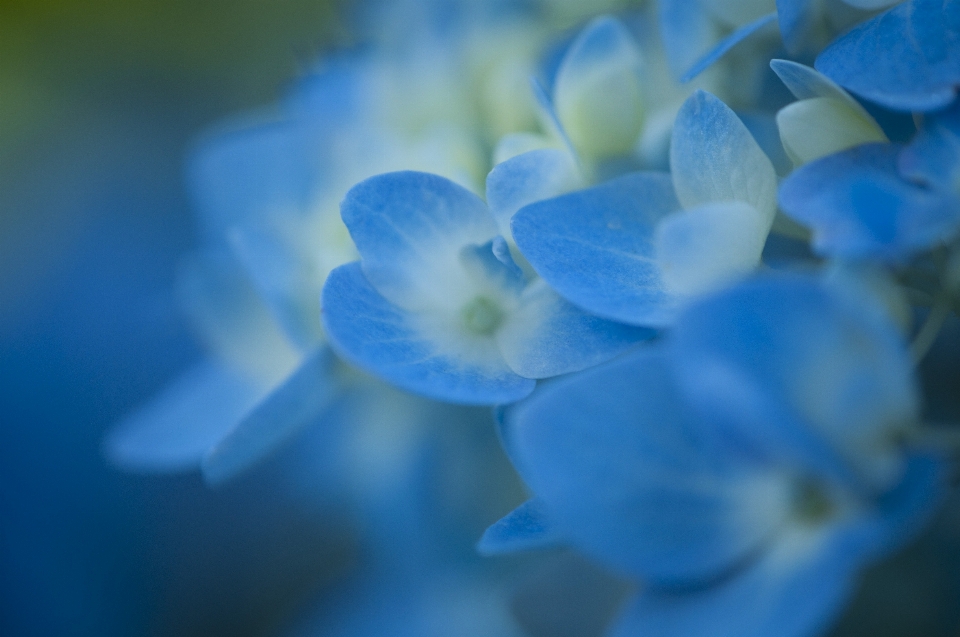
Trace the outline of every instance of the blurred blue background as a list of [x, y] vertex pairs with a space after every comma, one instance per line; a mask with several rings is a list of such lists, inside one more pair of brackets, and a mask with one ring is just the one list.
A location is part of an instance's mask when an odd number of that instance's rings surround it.
[[[178, 262], [198, 241], [183, 176], [184, 158], [196, 136], [221, 118], [274, 102], [285, 86], [323, 52], [350, 42], [339, 18], [344, 7], [327, 0], [1, 0], [0, 5], [0, 636], [236, 636], [268, 634], [288, 623], [300, 607], [357, 561], [348, 525], [281, 496], [270, 484], [279, 467], [269, 463], [223, 489], [209, 490], [197, 475], [167, 477], [130, 475], [109, 467], [100, 452], [101, 437], [120, 417], [156, 392], [202, 355], [176, 307], [173, 286]], [[956, 635], [960, 593], [960, 506], [954, 503], [933, 529], [907, 551], [871, 569], [863, 589], [833, 635]], [[542, 601], [567, 583], [550, 569], [520, 585], [515, 611], [535, 637], [589, 633], [576, 622], [585, 614], [558, 592], [559, 604]], [[956, 388], [960, 324], [952, 320], [923, 370], [934, 419], [955, 420], [960, 412]], [[620, 599], [601, 584], [606, 576], [588, 571], [587, 584], [572, 587], [580, 603], [585, 589], [596, 593], [606, 614], [608, 599]]]
[[106, 465], [99, 450], [104, 430], [200, 355], [176, 308], [172, 288], [178, 258], [194, 244], [194, 225], [182, 178], [183, 158], [196, 134], [223, 116], [272, 101], [303, 64], [344, 38], [331, 2], [312, 0], [3, 0], [0, 9], [0, 635], [254, 635], [280, 623], [300, 600], [327, 581], [350, 556], [345, 534], [330, 522], [274, 497], [263, 497], [269, 466], [222, 491], [206, 490], [198, 476], [163, 478], [123, 474]]

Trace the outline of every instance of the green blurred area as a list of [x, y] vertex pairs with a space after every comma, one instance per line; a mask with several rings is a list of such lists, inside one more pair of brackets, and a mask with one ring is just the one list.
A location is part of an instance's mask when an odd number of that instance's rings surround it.
[[64, 109], [80, 100], [96, 102], [98, 95], [110, 94], [114, 84], [145, 78], [178, 86], [184, 96], [203, 94], [203, 101], [226, 111], [271, 100], [281, 84], [296, 73], [297, 67], [337, 40], [341, 32], [333, 2], [329, 0], [3, 0], [0, 4], [0, 152], [7, 152], [62, 116]]
[[[67, 188], [70, 181], [98, 177], [94, 168], [79, 166], [65, 156], [88, 153], [95, 158], [97, 148], [113, 143], [113, 157], [125, 146], [140, 149], [139, 162], [156, 161], [153, 174], [172, 190], [183, 189], [179, 178], [183, 157], [192, 140], [208, 125], [237, 111], [274, 102], [282, 90], [303, 68], [346, 39], [339, 3], [332, 0], [0, 0], [0, 297], [5, 305], [45, 286], [42, 280], [73, 236], [92, 222], [87, 213], [41, 201], [40, 193], [49, 185]], [[151, 135], [162, 137], [164, 143], [150, 150]], [[111, 136], [129, 140], [123, 143], [109, 142]], [[98, 178], [110, 179], [104, 168]]]

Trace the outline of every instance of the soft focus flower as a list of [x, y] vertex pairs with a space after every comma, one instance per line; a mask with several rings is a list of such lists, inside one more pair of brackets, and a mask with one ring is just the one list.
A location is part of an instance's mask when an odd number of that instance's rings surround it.
[[757, 279], [692, 305], [678, 320], [666, 342], [555, 383], [510, 410], [503, 425], [505, 445], [536, 498], [490, 529], [479, 546], [488, 553], [532, 547], [540, 542], [568, 542], [644, 585], [611, 632], [615, 635], [811, 635], [828, 626], [850, 594], [853, 577], [863, 565], [902, 544], [924, 522], [942, 493], [942, 463], [936, 457], [901, 446], [900, 438], [918, 419], [918, 399], [908, 357], [896, 331], [868, 306], [860, 307], [812, 279]]

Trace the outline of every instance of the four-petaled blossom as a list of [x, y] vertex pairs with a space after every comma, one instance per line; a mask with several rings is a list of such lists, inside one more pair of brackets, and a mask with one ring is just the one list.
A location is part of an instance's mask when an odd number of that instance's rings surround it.
[[353, 187], [342, 204], [342, 216], [363, 259], [331, 272], [323, 291], [324, 325], [335, 349], [349, 361], [401, 387], [436, 399], [473, 404], [512, 402], [532, 392], [536, 379], [581, 370], [614, 356], [652, 333], [597, 318], [566, 302], [540, 280], [528, 280], [513, 259], [485, 203], [470, 192], [442, 177], [425, 173], [401, 172], [375, 176]]

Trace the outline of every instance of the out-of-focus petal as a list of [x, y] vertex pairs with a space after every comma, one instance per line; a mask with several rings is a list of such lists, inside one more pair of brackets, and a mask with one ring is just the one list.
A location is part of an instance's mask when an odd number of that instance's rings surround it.
[[780, 192], [780, 203], [785, 213], [814, 230], [813, 248], [821, 254], [846, 258], [878, 258], [890, 261], [898, 261], [954, 235], [960, 225], [960, 210], [955, 199], [924, 189], [902, 179], [897, 172], [896, 162], [901, 147], [891, 144], [867, 144], [817, 160], [796, 170], [783, 182]]
[[653, 590], [643, 593], [625, 612], [612, 633], [612, 637], [632, 637], [636, 635], [655, 637], [763, 637], [774, 634], [786, 637], [802, 637], [822, 633], [839, 614], [854, 591], [856, 571], [865, 562], [911, 540], [943, 496], [943, 463], [918, 456], [912, 460], [901, 484], [874, 504], [870, 509], [820, 528], [793, 527], [785, 530], [756, 561], [724, 582], [702, 591], [674, 593]]
[[649, 637], [764, 637], [775, 634], [779, 637], [806, 637], [823, 632], [841, 611], [854, 589], [853, 572], [856, 565], [845, 545], [820, 552], [807, 561], [783, 565], [776, 550], [768, 552], [761, 560], [725, 582], [700, 592], [675, 594], [651, 592], [643, 593], [630, 607], [611, 632], [611, 637], [632, 637], [638, 635]]
[[671, 71], [678, 78], [684, 75], [707, 53], [720, 37], [720, 29], [710, 15], [700, 7], [698, 2], [687, 0], [662, 0], [659, 4], [659, 23], [663, 41]]
[[866, 118], [857, 110], [850, 107], [846, 101], [829, 97], [818, 97], [795, 102], [781, 109], [777, 115], [777, 122], [784, 149], [795, 165], [802, 165], [823, 157], [863, 144], [887, 142], [886, 136], [872, 118]]
[[777, 10], [775, 0], [696, 0], [705, 10], [731, 27], [741, 26]]
[[775, 23], [777, 17], [777, 13], [770, 13], [742, 26], [723, 39], [692, 65], [680, 78], [680, 82], [689, 82], [715, 63], [738, 44], [760, 30]]
[[477, 545], [477, 550], [484, 555], [494, 555], [555, 546], [562, 542], [562, 538], [550, 522], [542, 502], [532, 499], [521, 505], [486, 530]]
[[276, 317], [260, 295], [235, 256], [226, 251], [210, 250], [190, 256], [182, 260], [177, 283], [178, 299], [192, 327], [209, 351], [265, 386], [273, 386], [288, 375], [298, 364], [301, 354], [281, 328]]
[[126, 418], [108, 434], [104, 441], [104, 453], [111, 462], [127, 470], [149, 472], [181, 472], [199, 469], [204, 455], [233, 428], [268, 390], [214, 361], [204, 361], [194, 366], [157, 395]]
[[840, 475], [852, 468], [854, 479], [881, 491], [900, 480], [904, 468], [898, 438], [918, 420], [919, 399], [911, 361], [898, 329], [871, 304], [868, 308], [857, 303], [863, 294], [845, 294], [835, 286], [829, 288], [812, 278], [793, 275], [757, 278], [693, 304], [679, 317], [672, 332], [674, 372], [696, 407], [743, 440], [750, 440], [767, 454], [784, 462], [800, 461], [823, 472]]
[[276, 450], [305, 427], [315, 422], [337, 394], [339, 383], [334, 374], [335, 360], [329, 348], [321, 348], [307, 358], [298, 370], [254, 408], [205, 454], [201, 467], [206, 483], [213, 485], [222, 484], [243, 472]]
[[683, 397], [676, 390], [663, 352], [653, 347], [548, 385], [509, 412], [505, 430], [518, 471], [545, 506], [558, 529], [573, 545], [618, 570], [652, 583], [671, 584], [709, 581], [761, 547], [782, 522], [787, 511], [787, 485], [777, 475], [752, 466], [730, 450], [698, 434]]
[[611, 17], [600, 17], [591, 22], [574, 41], [561, 63], [554, 86], [554, 101], [558, 116], [576, 149], [585, 157], [595, 158], [628, 154], [641, 130], [644, 117], [640, 71], [642, 58], [638, 46], [620, 21]]
[[575, 159], [567, 151], [558, 149], [540, 149], [521, 154], [495, 166], [487, 178], [487, 202], [503, 236], [512, 238], [510, 221], [517, 210], [530, 203], [554, 197], [584, 187], [585, 183]]
[[944, 112], [927, 116], [921, 130], [911, 143], [901, 153], [898, 160], [899, 171], [907, 178], [921, 183], [944, 193], [960, 196], [960, 102], [952, 108]]
[[188, 181], [199, 212], [207, 227], [217, 236], [239, 222], [253, 218], [267, 211], [289, 208], [304, 209], [320, 172], [320, 155], [310, 148], [317, 138], [308, 134], [306, 129], [290, 121], [265, 122], [259, 121], [254, 125], [208, 137], [195, 150], [188, 164]]

